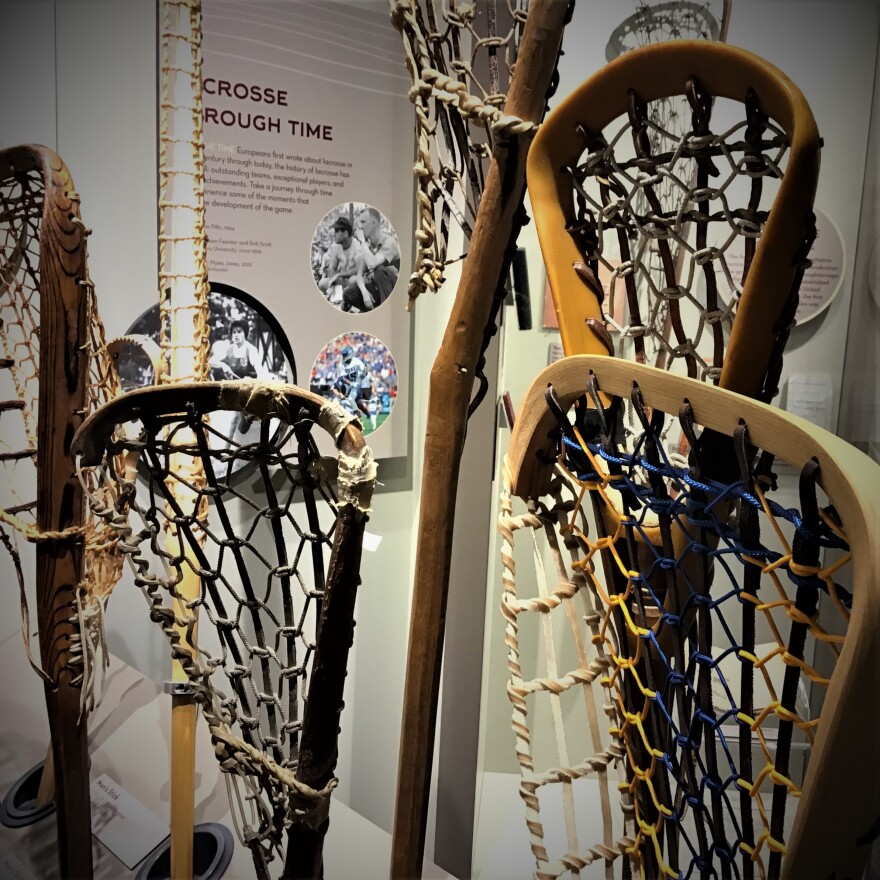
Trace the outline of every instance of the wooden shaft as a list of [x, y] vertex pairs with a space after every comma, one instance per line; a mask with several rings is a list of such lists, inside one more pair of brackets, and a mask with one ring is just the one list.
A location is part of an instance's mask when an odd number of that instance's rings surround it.
[[[193, 832], [195, 821], [195, 735], [197, 716], [197, 707], [192, 696], [173, 696], [171, 716], [171, 827], [170, 850], [171, 880], [188, 880], [192, 877], [193, 865]], [[185, 681], [186, 677], [178, 661], [174, 659], [172, 681]]]
[[[171, 714], [171, 753], [170, 854], [171, 880], [190, 880], [193, 870], [193, 842], [195, 819], [195, 777], [197, 706], [192, 695], [173, 695]], [[184, 567], [182, 579], [177, 588], [182, 596], [189, 600], [198, 598], [200, 591], [200, 580], [189, 567]], [[172, 682], [185, 683], [189, 680], [181, 662], [177, 659], [172, 659]], [[190, 647], [186, 627], [176, 627], [182, 647]], [[180, 552], [175, 542], [170, 542], [175, 552]], [[177, 499], [185, 504], [192, 499]], [[193, 639], [197, 638], [194, 625]]]
[[44, 763], [37, 795], [36, 800], [36, 807], [40, 808], [54, 801], [55, 793], [55, 782], [53, 750], [50, 742]]
[[[78, 282], [86, 276], [83, 226], [79, 225], [77, 204], [67, 196], [75, 189], [66, 168], [58, 156], [43, 150], [31, 153], [31, 163], [41, 163], [46, 182], [45, 203], [40, 242], [40, 363], [38, 415], [37, 528], [56, 531], [82, 526], [84, 517], [83, 490], [73, 472], [68, 447], [84, 405], [88, 363], [83, 345], [87, 337], [87, 301]], [[86, 722], [80, 711], [81, 684], [72, 685], [76, 674], [70, 666], [72, 638], [76, 631], [76, 591], [83, 578], [83, 538], [79, 535], [63, 540], [42, 541], [36, 546], [37, 606], [41, 664], [51, 681], [45, 687], [55, 769], [59, 864], [62, 877], [88, 877], [92, 876], [91, 826]]]
[[[508, 246], [522, 202], [528, 141], [524, 138], [500, 139], [494, 152], [456, 298], [440, 350], [431, 373], [416, 564], [402, 724], [391, 868], [392, 878], [421, 878], [439, 687], [457, 485], [475, 369], [495, 290], [500, 282]], [[536, 0], [530, 9], [504, 113], [537, 123], [543, 116], [548, 89], [555, 68], [568, 6], [559, 0]]]
[[[341, 509], [336, 531], [333, 554], [329, 566], [305, 711], [296, 774], [297, 779], [315, 789], [321, 789], [332, 779], [338, 757], [338, 739], [348, 656], [354, 634], [354, 613], [366, 516], [350, 504]], [[296, 821], [289, 830], [283, 880], [321, 880], [323, 876], [323, 843], [329, 824], [329, 816], [316, 829]]]
[[[198, 258], [204, 256], [204, 241], [198, 238], [199, 211], [190, 208], [203, 202], [203, 181], [198, 172], [196, 156], [200, 150], [185, 149], [174, 139], [201, 138], [198, 129], [193, 135], [189, 117], [195, 119], [200, 100], [199, 87], [188, 74], [200, 64], [200, 34], [193, 32], [200, 15], [200, 0], [190, 0], [182, 6], [160, 4], [164, 30], [183, 39], [166, 36], [169, 68], [161, 71], [163, 99], [168, 101], [167, 136], [160, 171], [168, 175], [163, 197], [174, 203], [167, 213], [160, 207], [160, 236], [172, 231], [175, 238], [166, 243], [167, 253], [159, 273], [169, 272], [171, 302], [174, 310], [171, 314], [169, 365], [169, 381], [201, 374], [200, 353], [192, 320], [200, 305], [200, 297], [207, 282], [204, 265]], [[193, 873], [193, 842], [195, 815], [196, 704], [191, 696], [173, 696], [172, 701], [171, 779], [171, 880], [189, 880]], [[178, 588], [182, 602], [198, 599], [201, 586], [199, 577], [187, 566]], [[173, 455], [169, 469], [175, 474], [186, 473], [189, 484], [198, 482], [202, 476], [200, 467], [184, 456]], [[194, 493], [182, 482], [172, 482], [169, 489], [184, 509], [196, 504]], [[179, 660], [172, 660], [172, 682], [187, 682], [188, 678]], [[170, 534], [168, 542], [174, 552], [181, 552], [191, 565], [193, 553], [190, 547], [173, 547], [177, 540]], [[186, 627], [174, 626], [182, 645], [189, 646]], [[193, 37], [197, 51], [193, 52], [188, 41]], [[192, 435], [187, 429], [179, 438]], [[161, 222], [167, 215], [168, 225]]]

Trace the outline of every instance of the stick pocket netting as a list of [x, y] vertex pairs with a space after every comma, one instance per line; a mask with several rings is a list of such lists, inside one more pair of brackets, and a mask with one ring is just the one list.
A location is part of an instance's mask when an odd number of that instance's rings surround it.
[[[693, 74], [681, 83], [680, 94], [644, 101], [637, 88], [630, 88], [625, 114], [597, 131], [579, 123], [575, 131], [584, 148], [580, 159], [557, 172], [568, 181], [575, 211], [566, 228], [584, 259], [572, 268], [600, 302], [604, 322], [591, 325], [611, 353], [628, 360], [647, 363], [717, 384], [720, 378], [734, 319], [770, 216], [787, 173], [793, 135], [765, 112], [760, 95], [750, 87], [739, 102], [712, 95]], [[781, 357], [797, 309], [799, 289], [815, 233], [815, 217], [792, 214], [802, 244], [790, 258], [795, 272], [789, 288], [778, 291], [752, 290], [751, 295], [770, 304], [778, 297], [767, 331], [773, 336], [762, 400], [774, 396]]]
[[[238, 382], [152, 388], [127, 394], [89, 420], [77, 436], [80, 475], [103, 489], [90, 497], [97, 513], [111, 524], [150, 607], [150, 616], [164, 631], [207, 720], [217, 760], [235, 784], [229, 800], [244, 840], [264, 862], [282, 847], [282, 831], [297, 822], [315, 828], [324, 822], [336, 779], [332, 776], [347, 652], [351, 643], [361, 541], [376, 469], [355, 422], [332, 404], [293, 387], [278, 384]], [[310, 752], [310, 767], [302, 767], [303, 744], [329, 711], [334, 726], [324, 759]], [[259, 440], [242, 442], [239, 420], [259, 423]], [[342, 643], [338, 643], [339, 621], [326, 621], [332, 595], [337, 615], [342, 612]], [[316, 687], [312, 672], [323, 663], [322, 688]], [[321, 643], [325, 629], [337, 643]], [[325, 673], [336, 668], [335, 681]]]
[[[519, 498], [511, 491], [516, 478], [509, 468], [500, 521], [510, 700], [536, 876], [779, 877], [828, 688], [843, 646], [853, 603], [850, 548], [837, 511], [816, 483], [820, 465], [813, 461], [777, 484], [773, 454], [752, 446], [744, 423], [729, 437], [702, 427], [687, 400], [669, 416], [654, 399], [647, 407], [636, 385], [629, 403], [640, 422], [635, 435], [619, 427], [620, 397], [605, 409], [594, 380], [592, 409], [584, 396], [574, 411], [566, 412], [550, 386], [545, 405], [555, 415], [557, 460], [543, 493]], [[678, 455], [680, 433], [689, 441], [688, 461]]]

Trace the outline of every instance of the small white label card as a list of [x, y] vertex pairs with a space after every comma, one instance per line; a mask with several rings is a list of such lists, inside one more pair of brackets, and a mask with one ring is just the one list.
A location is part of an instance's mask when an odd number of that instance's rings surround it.
[[549, 344], [548, 349], [547, 362], [548, 366], [553, 363], [561, 359], [564, 355], [563, 348], [561, 342], [554, 342]]
[[168, 825], [137, 800], [105, 773], [92, 782], [90, 789], [92, 806], [92, 834], [131, 870], [170, 835]]
[[373, 552], [377, 551], [382, 538], [382, 536], [365, 531], [363, 535], [363, 539], [362, 546], [365, 551]]
[[833, 397], [833, 384], [832, 377], [829, 373], [801, 374], [792, 374], [788, 380], [786, 407], [787, 411], [801, 417], [826, 430], [832, 430], [831, 422]]
[[6, 853], [0, 856], [0, 880], [34, 880], [33, 876], [17, 858], [13, 853]]

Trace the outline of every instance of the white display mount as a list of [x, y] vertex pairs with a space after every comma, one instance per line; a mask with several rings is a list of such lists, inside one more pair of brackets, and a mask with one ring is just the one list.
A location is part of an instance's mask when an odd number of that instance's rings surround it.
[[[89, 719], [93, 816], [112, 802], [120, 815], [100, 828], [93, 818], [94, 877], [98, 880], [118, 880], [134, 876], [139, 863], [168, 833], [170, 805], [169, 757], [170, 753], [170, 701], [159, 686], [117, 658], [112, 656], [102, 707]], [[9, 725], [10, 746], [0, 754], [0, 788], [4, 793], [20, 775], [45, 757], [48, 735], [42, 684], [27, 663], [19, 632], [0, 643], [0, 668], [5, 669], [2, 699], [6, 716], [17, 720]], [[334, 797], [324, 851], [326, 877], [357, 877], [363, 880], [388, 880], [392, 837]], [[0, 826], [0, 880], [51, 880], [58, 876], [55, 814], [26, 828], [12, 829]], [[202, 719], [197, 727], [196, 794], [195, 822], [219, 822], [234, 832], [224, 784]], [[250, 878], [254, 870], [249, 850], [237, 843], [225, 878]], [[438, 880], [452, 876], [426, 861], [423, 876], [428, 880]], [[129, 834], [144, 835], [141, 841], [128, 841]], [[280, 862], [271, 866], [280, 874]]]

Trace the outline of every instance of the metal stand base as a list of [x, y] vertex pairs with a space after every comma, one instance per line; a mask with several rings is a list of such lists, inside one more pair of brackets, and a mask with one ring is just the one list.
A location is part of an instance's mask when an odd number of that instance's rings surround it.
[[[193, 880], [219, 880], [224, 874], [232, 859], [234, 845], [233, 834], [224, 826], [217, 823], [204, 823], [194, 827], [193, 844]], [[170, 841], [158, 848], [145, 860], [135, 876], [135, 880], [170, 880]]]
[[55, 810], [55, 805], [51, 801], [40, 807], [36, 807], [36, 800], [40, 785], [44, 766], [44, 762], [40, 762], [18, 779], [9, 790], [0, 804], [0, 824], [7, 827], [16, 828], [28, 826], [37, 822], [52, 814]]

